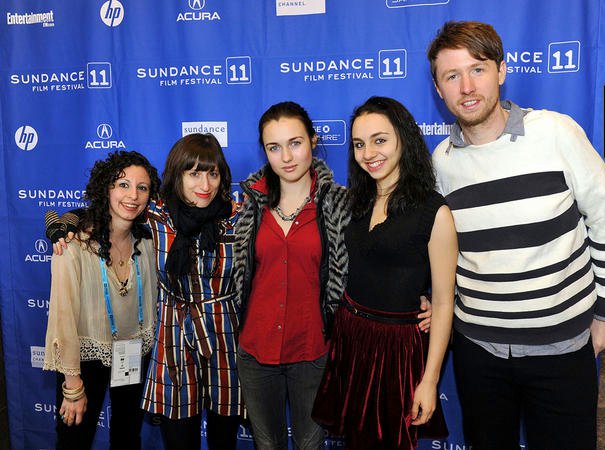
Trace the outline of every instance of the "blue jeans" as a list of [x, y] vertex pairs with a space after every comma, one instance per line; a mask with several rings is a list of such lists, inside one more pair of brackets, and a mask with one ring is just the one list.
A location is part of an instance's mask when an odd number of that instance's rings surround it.
[[244, 401], [249, 414], [257, 450], [288, 450], [288, 435], [286, 415], [286, 401], [290, 407], [290, 416], [294, 448], [298, 450], [311, 450], [324, 449], [324, 430], [312, 420], [311, 413], [317, 391], [324, 372], [327, 354], [314, 361], [274, 365], [260, 364], [255, 358], [240, 347], [238, 351], [237, 366], [242, 388]]

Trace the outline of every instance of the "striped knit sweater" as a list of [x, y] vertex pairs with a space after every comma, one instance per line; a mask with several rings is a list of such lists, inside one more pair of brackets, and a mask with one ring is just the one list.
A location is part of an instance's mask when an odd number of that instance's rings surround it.
[[515, 104], [508, 104], [513, 107], [509, 120], [518, 119], [516, 134], [505, 131], [496, 141], [482, 145], [456, 146], [461, 140], [459, 135], [446, 139], [436, 148], [433, 157], [439, 191], [445, 196], [454, 216], [460, 247], [457, 276], [459, 298], [455, 310], [455, 328], [464, 335], [480, 341], [506, 344], [543, 345], [571, 339], [586, 330], [594, 317], [605, 321], [605, 165], [588, 140], [583, 130], [568, 116], [548, 111], [521, 111]]

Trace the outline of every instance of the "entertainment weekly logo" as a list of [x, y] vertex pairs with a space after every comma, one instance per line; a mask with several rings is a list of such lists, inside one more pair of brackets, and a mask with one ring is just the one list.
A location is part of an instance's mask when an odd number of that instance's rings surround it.
[[85, 67], [61, 71], [47, 70], [31, 72], [13, 73], [9, 75], [10, 85], [15, 88], [23, 87], [28, 89], [32, 92], [41, 93], [63, 93], [76, 91], [80, 91], [86, 89], [110, 89], [112, 86], [112, 67], [110, 62], [88, 62]]
[[580, 68], [581, 44], [580, 40], [568, 40], [570, 41], [547, 42], [542, 50], [522, 49], [515, 49], [505, 52], [506, 69], [508, 74], [544, 75], [549, 74], [560, 74], [574, 72], [578, 72]]
[[285, 77], [293, 77], [306, 83], [328, 83], [352, 80], [397, 79], [404, 79], [407, 75], [407, 49], [381, 49], [375, 55], [334, 57], [286, 60], [279, 63], [279, 73]]
[[7, 25], [11, 26], [32, 25], [36, 25], [40, 24], [44, 27], [54, 27], [54, 12], [52, 9], [46, 12], [13, 13], [7, 12], [6, 15], [7, 21]]
[[161, 87], [171, 88], [180, 87], [224, 85], [223, 84], [231, 85], [252, 84], [252, 58], [249, 56], [231, 56], [225, 58], [224, 64], [217, 64], [212, 62], [184, 65], [176, 65], [156, 66], [138, 67], [136, 70], [136, 77], [141, 80], [151, 81], [158, 84]]

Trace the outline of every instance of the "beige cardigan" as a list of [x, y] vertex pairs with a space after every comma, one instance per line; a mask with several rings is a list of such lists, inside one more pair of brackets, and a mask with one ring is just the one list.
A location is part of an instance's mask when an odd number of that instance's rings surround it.
[[[80, 361], [99, 360], [106, 366], [111, 366], [112, 335], [106, 308], [101, 277], [100, 258], [86, 249], [85, 245], [74, 239], [68, 245], [62, 256], [53, 255], [51, 262], [51, 287], [44, 366], [44, 370], [54, 370], [69, 375], [80, 375]], [[143, 329], [139, 330], [138, 318], [136, 269], [133, 260], [129, 259], [130, 271], [127, 287], [129, 293], [123, 297], [118, 294], [119, 282], [113, 270], [108, 266], [107, 272], [111, 302], [118, 333], [118, 339], [128, 339], [138, 337], [143, 338], [143, 354], [148, 353], [152, 346], [156, 319], [157, 282], [152, 239], [144, 239], [137, 245], [141, 253], [138, 257], [142, 281], [143, 301]]]

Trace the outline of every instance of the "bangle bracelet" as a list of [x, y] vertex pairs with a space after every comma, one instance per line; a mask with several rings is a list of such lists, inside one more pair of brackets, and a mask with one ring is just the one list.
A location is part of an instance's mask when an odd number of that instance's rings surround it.
[[66, 386], [66, 382], [63, 382], [62, 387], [62, 391], [65, 397], [66, 396], [72, 396], [77, 395], [84, 391], [84, 385], [83, 380], [81, 384], [79, 387], [72, 389], [67, 388]]
[[83, 390], [80, 394], [73, 396], [69, 396], [69, 397], [64, 395], [64, 399], [72, 403], [77, 401], [85, 397], [86, 394]]

